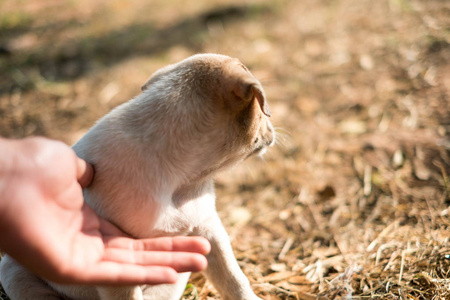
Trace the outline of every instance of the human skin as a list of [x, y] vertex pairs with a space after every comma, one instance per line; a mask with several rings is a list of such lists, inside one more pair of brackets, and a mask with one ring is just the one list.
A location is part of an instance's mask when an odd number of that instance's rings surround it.
[[88, 186], [94, 175], [93, 167], [76, 156], [75, 152], [64, 143], [39, 137], [32, 137], [18, 140], [0, 138], [0, 249], [36, 274], [58, 283], [107, 284], [150, 284], [173, 283], [177, 281], [177, 272], [198, 271], [203, 270], [208, 266], [204, 255], [210, 252], [210, 244], [206, 239], [199, 237], [173, 237], [150, 239], [133, 239], [127, 236], [112, 224], [99, 216], [83, 201], [82, 188]]

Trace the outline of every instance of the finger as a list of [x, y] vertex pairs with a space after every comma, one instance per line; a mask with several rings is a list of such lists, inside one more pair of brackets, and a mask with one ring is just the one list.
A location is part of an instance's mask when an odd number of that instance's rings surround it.
[[84, 160], [80, 158], [77, 158], [77, 179], [79, 183], [83, 188], [88, 187], [90, 183], [91, 183], [94, 176], [94, 169], [92, 165], [88, 163]]
[[155, 266], [168, 267], [172, 268], [178, 272], [197, 272], [206, 269], [207, 265], [206, 257], [197, 253], [178, 252], [156, 251], [137, 251], [115, 248], [109, 248], [104, 253], [103, 260], [112, 262], [128, 264], [134, 264], [144, 266]]
[[198, 253], [206, 255], [210, 252], [211, 248], [209, 241], [202, 237], [194, 237], [179, 236], [175, 237], [166, 237], [136, 240], [124, 237], [106, 237], [104, 240], [106, 247], [115, 248], [122, 248], [131, 250], [150, 251], [170, 251], [185, 252]]
[[160, 284], [171, 284], [176, 282], [178, 278], [177, 272], [173, 269], [168, 267], [154, 266], [142, 266], [131, 264], [127, 264], [105, 261], [83, 270], [83, 272], [78, 273], [76, 277], [70, 277], [60, 278], [59, 283], [78, 283], [92, 285], [126, 285], [149, 284], [153, 285]]

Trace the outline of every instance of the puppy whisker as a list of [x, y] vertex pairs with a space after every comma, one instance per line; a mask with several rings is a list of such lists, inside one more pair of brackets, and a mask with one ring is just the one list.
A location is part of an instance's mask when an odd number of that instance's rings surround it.
[[286, 129], [282, 127], [274, 126], [275, 132], [276, 132], [276, 136], [275, 145], [276, 145], [284, 149], [286, 149], [288, 148], [287, 144], [291, 143], [292, 137], [289, 131]]

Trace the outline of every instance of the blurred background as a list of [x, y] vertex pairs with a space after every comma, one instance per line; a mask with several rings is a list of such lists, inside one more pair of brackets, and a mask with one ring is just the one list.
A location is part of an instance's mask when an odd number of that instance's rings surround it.
[[[162, 1], [88, 0], [68, 1], [46, 0], [0, 0], [0, 136], [18, 138], [33, 135], [47, 136], [72, 144], [99, 118], [119, 104], [139, 94], [141, 86], [155, 70], [196, 53], [207, 52], [220, 53], [239, 58], [264, 85], [280, 141], [262, 158], [253, 158], [217, 177], [218, 208], [229, 233], [239, 262], [259, 296], [264, 299], [430, 299], [450, 299], [449, 205], [450, 201], [450, 1], [442, 0], [232, 0]], [[219, 299], [217, 292], [200, 274], [194, 274], [183, 299]]]

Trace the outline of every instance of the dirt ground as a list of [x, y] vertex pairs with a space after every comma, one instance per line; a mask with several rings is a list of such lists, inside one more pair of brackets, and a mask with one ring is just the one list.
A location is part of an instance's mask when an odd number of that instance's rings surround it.
[[[264, 299], [450, 299], [450, 14], [450, 0], [282, 0], [112, 1], [0, 0], [0, 136], [11, 137], [41, 135], [73, 143], [100, 117], [114, 107], [138, 94], [147, 77], [158, 68], [200, 52], [221, 53], [240, 58], [263, 83], [278, 133], [278, 143], [262, 158], [253, 158], [216, 178], [218, 208], [232, 240], [236, 256], [258, 295]], [[220, 299], [213, 287], [199, 274], [194, 274], [183, 299]]]

